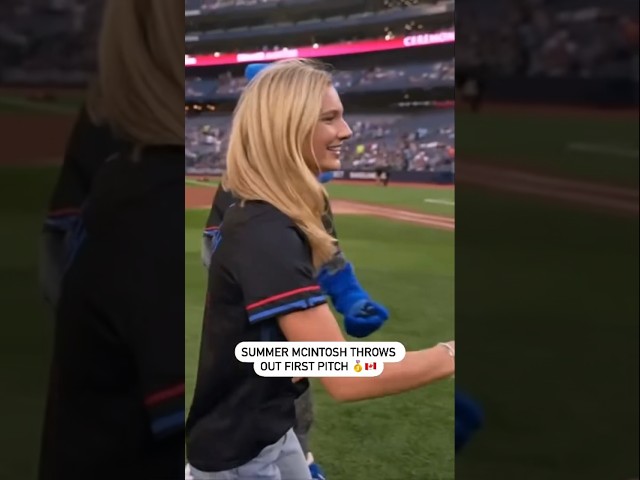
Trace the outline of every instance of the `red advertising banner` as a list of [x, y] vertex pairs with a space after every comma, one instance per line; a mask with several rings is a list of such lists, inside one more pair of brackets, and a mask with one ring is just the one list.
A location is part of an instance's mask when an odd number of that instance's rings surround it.
[[295, 48], [286, 48], [276, 51], [263, 51], [257, 52], [199, 55], [191, 56], [185, 55], [185, 67], [194, 67], [237, 64], [260, 62], [267, 62], [289, 58], [311, 58], [336, 56], [360, 53], [366, 53], [450, 43], [455, 43], [455, 31], [446, 31], [444, 32], [419, 34], [392, 38], [388, 40], [384, 39], [368, 40], [339, 44], [332, 44], [320, 46], [311, 46]]

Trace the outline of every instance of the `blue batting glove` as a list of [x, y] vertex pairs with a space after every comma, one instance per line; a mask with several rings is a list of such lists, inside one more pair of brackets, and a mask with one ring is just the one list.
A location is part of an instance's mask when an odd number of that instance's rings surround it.
[[323, 471], [318, 464], [314, 463], [312, 463], [309, 467], [309, 468], [311, 475], [312, 480], [326, 480], [326, 478]]
[[382, 306], [367, 299], [355, 302], [344, 317], [345, 329], [349, 335], [358, 338], [366, 337], [379, 329], [389, 317], [388, 311]]
[[333, 172], [329, 171], [330, 172], [324, 172], [320, 174], [318, 178], [320, 183], [322, 183], [322, 184], [330, 182], [333, 178]]
[[361, 286], [357, 280], [353, 266], [350, 262], [346, 262], [342, 267], [334, 271], [326, 267], [321, 269], [317, 278], [319, 284], [325, 294], [329, 296], [336, 310], [343, 315], [347, 333], [351, 336], [362, 338], [378, 330], [389, 317], [387, 310], [380, 305], [371, 301], [368, 294]]
[[455, 397], [455, 448], [456, 452], [462, 449], [469, 441], [474, 434], [482, 427], [483, 421], [483, 413], [480, 406], [468, 396], [456, 390]]

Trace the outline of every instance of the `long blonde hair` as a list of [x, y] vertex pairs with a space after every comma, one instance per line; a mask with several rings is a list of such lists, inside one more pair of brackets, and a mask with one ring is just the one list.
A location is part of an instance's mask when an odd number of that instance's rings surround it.
[[116, 132], [136, 145], [184, 145], [184, 28], [183, 5], [173, 0], [108, 0], [104, 13], [99, 43], [99, 70], [97, 90], [99, 94], [100, 113]]
[[312, 153], [311, 145], [313, 132], [321, 112], [323, 94], [332, 83], [331, 75], [318, 63], [307, 60], [297, 59], [277, 62], [261, 72], [247, 85], [235, 109], [229, 141], [225, 186], [240, 200], [261, 200], [269, 203], [291, 218], [306, 235], [311, 245], [314, 265], [319, 266], [332, 258], [336, 253], [335, 239], [328, 234], [321, 221], [327, 207], [327, 193], [317, 178], [320, 168]]

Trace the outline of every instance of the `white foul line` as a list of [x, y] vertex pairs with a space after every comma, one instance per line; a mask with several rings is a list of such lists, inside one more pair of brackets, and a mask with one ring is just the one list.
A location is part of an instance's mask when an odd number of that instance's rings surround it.
[[448, 200], [436, 199], [425, 198], [424, 201], [426, 203], [439, 204], [451, 206], [455, 205], [455, 202], [453, 201]]

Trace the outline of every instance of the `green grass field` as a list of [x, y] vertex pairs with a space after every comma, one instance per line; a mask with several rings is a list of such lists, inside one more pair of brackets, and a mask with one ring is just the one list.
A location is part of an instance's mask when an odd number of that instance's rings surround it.
[[[330, 182], [325, 185], [331, 199], [355, 201], [404, 209], [430, 214], [453, 217], [455, 210], [455, 190], [451, 188], [407, 188], [399, 184], [386, 187], [377, 186], [365, 181], [362, 185], [354, 184], [342, 184], [338, 182]], [[194, 179], [185, 179], [187, 185], [215, 188], [218, 184], [214, 181], [201, 181]]]
[[467, 162], [481, 161], [516, 169], [521, 168], [559, 176], [615, 184], [637, 186], [639, 169], [638, 156], [638, 118], [607, 118], [594, 113], [571, 116], [565, 115], [520, 112], [493, 112], [489, 110], [476, 115], [468, 112], [456, 112], [456, 126], [457, 130], [456, 149], [461, 159]]
[[[312, 452], [331, 480], [366, 480], [377, 479], [394, 480], [417, 479], [441, 480], [454, 478], [453, 429], [454, 421], [453, 382], [446, 381], [430, 388], [398, 396], [346, 405], [338, 404], [329, 397], [317, 382], [313, 383], [316, 405], [316, 423], [312, 435]], [[391, 318], [382, 330], [371, 336], [370, 340], [402, 342], [408, 350], [427, 347], [438, 341], [453, 337], [454, 329], [454, 252], [453, 233], [361, 217], [339, 217], [337, 223], [341, 243], [347, 255], [357, 267], [360, 280], [374, 298], [390, 308]], [[206, 211], [187, 211], [185, 238], [185, 263], [186, 281], [185, 290], [187, 395], [190, 400], [195, 378], [205, 287], [205, 272], [199, 254], [201, 231], [206, 218]]]
[[[552, 205], [541, 205], [538, 200], [464, 188], [459, 188], [457, 225], [465, 229], [456, 239], [456, 339], [459, 352], [455, 383], [473, 395], [485, 408], [486, 425], [456, 460], [456, 474], [460, 479], [499, 480], [629, 479], [637, 477], [638, 313], [638, 219], [616, 218]], [[485, 231], [501, 232], [486, 236]]]
[[0, 112], [5, 113], [32, 113], [36, 115], [50, 114], [54, 115], [71, 113], [77, 111], [81, 105], [82, 101], [82, 96], [63, 96], [52, 101], [43, 101], [31, 100], [22, 96], [14, 96], [4, 95], [0, 93]]
[[39, 452], [40, 435], [44, 410], [53, 327], [52, 316], [45, 306], [38, 289], [37, 275], [38, 253], [38, 241], [49, 195], [53, 186], [56, 169], [23, 169], [2, 167], [0, 171], [0, 214], [3, 226], [0, 230], [0, 284], [3, 328], [0, 337], [0, 376], [3, 386], [0, 395], [0, 411], [4, 412], [3, 423], [4, 434], [0, 438], [0, 478], [35, 479]]
[[358, 185], [334, 183], [328, 183], [326, 186], [331, 198], [335, 199], [357, 201], [412, 210], [425, 213], [453, 217], [455, 210], [455, 189], [441, 188], [409, 188], [398, 185], [391, 185], [386, 188], [369, 184]]
[[[456, 382], [484, 405], [487, 424], [456, 460], [456, 473], [459, 478], [478, 480], [505, 480], [637, 478], [638, 422], [637, 398], [638, 280], [638, 218], [611, 217], [578, 207], [458, 183], [456, 199], [456, 223], [459, 228], [456, 245], [456, 338], [459, 351]], [[489, 110], [480, 114], [460, 113], [456, 115], [457, 150], [461, 168], [478, 161], [516, 170], [529, 170], [556, 177], [638, 188], [638, 119], [604, 118], [595, 113], [572, 116], [537, 113], [496, 113]], [[590, 145], [591, 151], [571, 150], [570, 144]], [[608, 354], [600, 355], [602, 345], [616, 345]]]

